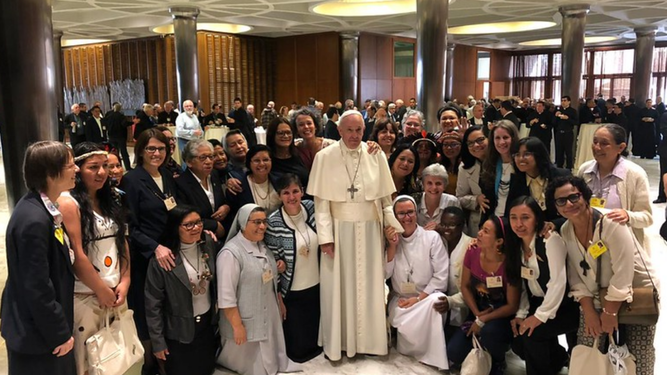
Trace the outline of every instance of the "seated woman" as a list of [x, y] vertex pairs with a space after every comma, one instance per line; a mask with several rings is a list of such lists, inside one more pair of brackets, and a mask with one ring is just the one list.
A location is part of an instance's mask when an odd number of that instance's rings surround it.
[[455, 196], [445, 193], [444, 190], [448, 183], [448, 176], [447, 172], [443, 166], [439, 164], [434, 164], [427, 167], [422, 173], [422, 181], [424, 192], [418, 196], [418, 212], [417, 214], [418, 224], [428, 230], [434, 230], [440, 222], [443, 211], [446, 207], [453, 206], [460, 207], [459, 200]]
[[462, 160], [462, 140], [461, 133], [457, 131], [451, 131], [449, 132], [443, 133], [439, 141], [441, 146], [442, 152], [439, 163], [444, 166], [448, 174], [448, 183], [445, 187], [445, 192], [449, 194], [455, 195], [457, 187], [459, 167]]
[[399, 145], [389, 158], [388, 162], [394, 184], [397, 191], [394, 196], [399, 195], [411, 195], [419, 192], [420, 190], [417, 184], [416, 174], [419, 167], [419, 160], [417, 151], [408, 143], [404, 143]]
[[76, 279], [74, 286], [74, 351], [78, 375], [85, 375], [89, 369], [85, 341], [97, 332], [108, 308], [119, 307], [127, 309], [126, 298], [130, 284], [130, 258], [124, 230], [125, 226], [124, 212], [112, 192], [108, 175], [108, 157], [102, 146], [89, 142], [82, 142], [75, 145], [74, 160], [79, 169], [75, 187], [71, 191], [62, 193], [57, 202], [61, 211], [75, 259], [73, 266]]
[[445, 326], [445, 337], [450, 340], [454, 333], [459, 329], [468, 315], [468, 309], [463, 298], [461, 291], [461, 275], [464, 258], [466, 253], [473, 238], [466, 235], [463, 231], [465, 224], [465, 217], [462, 208], [451, 206], [444, 209], [439, 226], [439, 233], [449, 253], [449, 275], [447, 295], [438, 297], [438, 301], [434, 305], [434, 309], [442, 314], [449, 312]]
[[216, 314], [214, 306], [216, 296], [215, 287], [215, 270], [214, 259], [216, 248], [211, 236], [203, 232], [203, 221], [194, 206], [178, 205], [169, 211], [164, 235], [160, 242], [173, 251], [176, 266], [171, 271], [167, 271], [159, 265], [155, 258], [151, 259], [147, 274], [145, 287], [146, 305], [146, 317], [154, 353], [157, 358], [165, 362], [166, 375], [190, 374], [195, 375], [209, 375], [214, 371], [216, 346], [215, 337]]
[[300, 363], [308, 361], [322, 353], [322, 348], [317, 344], [319, 331], [320, 318], [319, 267], [318, 259], [320, 255], [315, 222], [314, 202], [310, 200], [303, 200], [303, 187], [297, 175], [286, 173], [278, 179], [276, 185], [283, 206], [268, 217], [269, 223], [265, 236], [265, 244], [273, 253], [278, 265], [280, 290], [283, 300], [285, 311], [283, 326], [288, 358]]
[[[512, 160], [515, 172], [510, 185], [510, 190], [507, 199], [508, 202], [512, 202], [520, 196], [531, 196], [539, 205], [547, 222], [552, 222], [556, 221], [561, 225], [564, 220], [558, 216], [558, 213], [553, 205], [548, 205], [545, 198], [545, 192], [549, 182], [558, 177], [570, 175], [569, 170], [558, 168], [550, 161], [550, 157], [546, 147], [540, 139], [536, 137], [527, 137], [519, 140], [516, 146], [512, 150]], [[509, 207], [505, 211], [505, 216], [509, 216]]]
[[182, 153], [183, 159], [187, 166], [187, 170], [182, 173], [176, 180], [178, 202], [196, 207], [203, 220], [205, 230], [213, 232], [220, 240], [224, 235], [224, 230], [222, 222], [228, 215], [230, 211], [230, 206], [226, 204], [225, 197], [217, 171], [213, 168], [214, 160], [214, 148], [208, 141], [201, 139], [194, 139], [186, 143]]
[[222, 349], [218, 359], [219, 364], [242, 375], [274, 375], [280, 372], [298, 371], [298, 367], [287, 358], [281, 320], [281, 313], [278, 306], [282, 304], [282, 298], [278, 291], [276, 262], [273, 255], [263, 242], [264, 236], [267, 226], [267, 217], [264, 209], [256, 204], [245, 204], [239, 211], [235, 218], [225, 244], [217, 256], [216, 265], [218, 277], [218, 306], [222, 311], [220, 319], [220, 331], [222, 342]]
[[459, 199], [461, 205], [465, 210], [467, 219], [465, 231], [468, 236], [475, 236], [479, 228], [481, 215], [481, 211], [489, 208], [489, 201], [482, 192], [480, 180], [480, 176], [482, 163], [486, 157], [486, 152], [488, 145], [488, 138], [484, 135], [481, 126], [472, 126], [465, 131], [462, 142], [463, 146], [461, 153], [462, 162], [459, 169], [457, 180], [456, 195]]
[[[521, 196], [512, 201], [508, 207], [510, 225], [515, 236], [511, 236], [508, 242], [515, 251], [520, 251], [521, 275], [523, 286], [520, 307], [511, 325], [515, 337], [512, 347], [513, 351], [525, 360], [527, 375], [556, 375], [570, 358], [567, 352], [559, 343], [558, 336], [562, 334], [568, 334], [568, 345], [571, 350], [576, 344], [576, 333], [579, 323], [579, 309], [573, 299], [567, 296], [566, 252], [562, 251], [563, 247], [562, 240], [558, 234], [552, 233], [546, 241], [539, 236], [545, 225], [545, 220], [543, 210], [536, 200], [529, 196]], [[541, 144], [540, 139], [534, 138]]]
[[384, 230], [387, 241], [387, 262], [385, 268], [385, 277], [390, 278], [393, 289], [388, 305], [389, 323], [398, 330], [397, 349], [400, 354], [413, 356], [421, 362], [442, 369], [449, 369], [447, 357], [442, 317], [432, 306], [447, 288], [449, 265], [448, 254], [438, 233], [434, 231], [426, 231], [417, 224], [417, 205], [412, 197], [401, 195], [394, 200], [394, 213], [405, 231], [399, 235], [393, 227], [388, 227]]
[[[653, 345], [655, 334], [655, 325], [619, 325], [618, 313], [622, 303], [632, 301], [633, 288], [654, 286], [658, 280], [652, 267], [650, 258], [634, 235], [630, 227], [617, 222], [608, 215], [603, 215], [589, 203], [593, 193], [584, 180], [578, 177], [559, 177], [551, 183], [547, 190], [547, 201], [554, 202], [559, 213], [567, 220], [563, 225], [560, 231], [565, 247], [555, 251], [567, 252], [567, 271], [571, 294], [581, 307], [581, 313], [578, 335], [578, 344], [592, 346], [596, 337], [620, 331], [620, 344], [626, 344], [629, 352], [636, 355], [637, 375], [648, 375], [654, 373], [655, 352]], [[605, 245], [600, 255], [595, 260], [589, 250], [589, 244], [596, 244], [601, 240]], [[607, 288], [608, 292], [604, 299], [599, 298], [601, 288]], [[606, 340], [601, 339], [601, 348]]]
[[280, 205], [280, 199], [274, 186], [275, 185], [274, 178], [270, 175], [272, 168], [271, 150], [265, 145], [259, 144], [251, 147], [248, 151], [245, 162], [248, 172], [241, 174], [236, 171], [232, 171], [232, 176], [240, 181], [241, 193], [234, 194], [228, 188], [227, 195], [227, 200], [231, 208], [231, 213], [234, 214], [244, 205], [250, 203], [254, 203], [260, 206], [270, 213], [274, 212]]
[[519, 279], [509, 276], [519, 274], [517, 270], [511, 272], [511, 267], [518, 267], [518, 253], [506, 245], [507, 231], [511, 230], [506, 219], [492, 216], [483, 225], [478, 233], [477, 242], [466, 253], [464, 260], [461, 279], [461, 290], [466, 304], [470, 311], [465, 323], [454, 334], [447, 346], [448, 359], [459, 366], [473, 348], [470, 335], [474, 334], [480, 337], [480, 342], [492, 357], [491, 375], [500, 375], [504, 373], [506, 365], [505, 354], [510, 348], [513, 338], [510, 322], [519, 307], [521, 285]]
[[309, 175], [309, 171], [303, 163], [294, 144], [294, 137], [291, 126], [288, 120], [279, 117], [272, 120], [269, 124], [267, 130], [267, 145], [272, 152], [272, 173], [277, 177], [287, 173], [291, 173], [296, 174], [306, 187], [307, 186]]

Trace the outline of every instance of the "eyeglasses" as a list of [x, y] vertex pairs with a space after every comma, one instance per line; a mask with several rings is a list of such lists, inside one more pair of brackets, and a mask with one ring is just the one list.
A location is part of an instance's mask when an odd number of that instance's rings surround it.
[[448, 149], [456, 149], [460, 147], [461, 147], [461, 143], [456, 142], [454, 143], [443, 143], [442, 146], [443, 148]]
[[277, 136], [282, 137], [288, 137], [292, 136], [293, 133], [290, 131], [277, 131], [276, 134]]
[[476, 144], [480, 146], [483, 145], [486, 139], [485, 135], [480, 137], [472, 141], [468, 141], [466, 145], [470, 148], [474, 146]]
[[203, 162], [207, 160], [211, 160], [212, 161], [214, 160], [216, 156], [214, 155], [200, 155], [196, 157], [198, 160]]
[[582, 195], [582, 193], [573, 193], [575, 194], [571, 194], [566, 197], [556, 198], [555, 201], [555, 205], [559, 207], [562, 207], [566, 205], [568, 201], [573, 204], [577, 202], [581, 199]]
[[187, 230], [192, 230], [196, 228], [197, 227], [201, 227], [203, 226], [203, 222], [201, 219], [193, 222], [182, 223], [181, 226], [185, 228]]
[[153, 153], [157, 152], [161, 153], [166, 151], [166, 147], [161, 147], [149, 146], [145, 148], [145, 151], [149, 153]]
[[519, 153], [513, 153], [512, 156], [514, 158], [522, 159], [526, 159], [530, 158], [534, 156], [534, 153], [532, 152], [524, 152], [523, 154]]
[[251, 223], [257, 226], [263, 225], [267, 226], [268, 224], [268, 219], [257, 219], [255, 220], [249, 220], [248, 223]]
[[251, 162], [252, 164], [257, 165], [261, 164], [262, 163], [267, 164], [271, 163], [271, 159], [269, 158], [265, 158], [267, 159], [252, 159]]
[[421, 123], [417, 122], [406, 122], [405, 125], [406, 127], [415, 128], [419, 128], [421, 127]]
[[407, 217], [415, 217], [416, 213], [416, 211], [414, 210], [408, 210], [410, 211], [400, 212], [396, 212], [396, 217], [400, 219]]

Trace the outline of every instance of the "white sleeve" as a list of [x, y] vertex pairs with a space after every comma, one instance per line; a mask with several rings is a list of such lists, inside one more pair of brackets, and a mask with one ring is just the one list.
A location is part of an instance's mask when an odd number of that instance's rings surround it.
[[553, 319], [556, 315], [564, 296], [566, 285], [567, 276], [566, 267], [567, 249], [561, 237], [557, 233], [552, 233], [546, 244], [546, 250], [550, 275], [550, 279], [547, 285], [546, 293], [542, 304], [537, 309], [534, 315], [543, 323], [546, 323], [548, 319]]
[[318, 240], [320, 245], [326, 244], [334, 242], [334, 237], [333, 220], [330, 209], [330, 201], [319, 198], [314, 196], [315, 210], [315, 216]]
[[434, 235], [431, 245], [430, 256], [431, 267], [433, 272], [432, 278], [424, 289], [425, 293], [430, 294], [437, 291], [443, 292], [447, 290], [448, 277], [449, 271], [449, 255], [439, 235]]
[[240, 275], [240, 267], [236, 258], [232, 255], [230, 251], [223, 249], [222, 253], [217, 257], [216, 264], [218, 295], [218, 308], [229, 308], [237, 306], [237, 299], [236, 292]]

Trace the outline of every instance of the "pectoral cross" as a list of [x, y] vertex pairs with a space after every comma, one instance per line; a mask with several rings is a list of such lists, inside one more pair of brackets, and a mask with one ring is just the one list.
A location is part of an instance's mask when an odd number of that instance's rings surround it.
[[351, 187], [346, 190], [351, 193], [351, 198], [354, 199], [354, 196], [355, 192], [359, 191], [359, 189], [355, 188], [353, 184], [352, 184], [349, 186]]

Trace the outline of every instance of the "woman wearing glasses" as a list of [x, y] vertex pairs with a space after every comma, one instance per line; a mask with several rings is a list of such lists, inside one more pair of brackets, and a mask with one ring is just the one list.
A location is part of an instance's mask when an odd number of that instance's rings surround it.
[[287, 119], [279, 117], [270, 122], [267, 129], [267, 145], [272, 152], [272, 172], [277, 176], [288, 173], [292, 173], [298, 176], [305, 186], [307, 186], [309, 175], [309, 171], [305, 166], [300, 158], [296, 147], [294, 143], [294, 136], [291, 125]]
[[[561, 225], [563, 221], [561, 217], [559, 220], [558, 214], [553, 205], [548, 205], [544, 194], [549, 183], [558, 177], [571, 175], [569, 170], [555, 167], [555, 165], [551, 163], [549, 153], [540, 139], [535, 137], [527, 137], [520, 140], [512, 151], [512, 161], [515, 172], [510, 185], [510, 189], [507, 201], [512, 202], [517, 198], [523, 196], [530, 196], [538, 203], [540, 208], [544, 213], [545, 220], [552, 223], [556, 221]], [[505, 216], [509, 216], [509, 207], [505, 211]]]
[[649, 254], [650, 253], [649, 240], [643, 230], [653, 225], [652, 211], [649, 199], [649, 186], [647, 174], [641, 167], [625, 158], [628, 154], [625, 128], [615, 124], [604, 124], [595, 131], [592, 147], [595, 160], [584, 163], [579, 169], [577, 175], [583, 179], [592, 191], [594, 199], [590, 203], [595, 208], [608, 210], [608, 217], [619, 224], [627, 224], [632, 230], [639, 242]]
[[175, 265], [173, 252], [158, 242], [165, 230], [168, 212], [176, 206], [176, 187], [171, 172], [162, 166], [169, 155], [169, 140], [158, 128], [151, 128], [142, 132], [135, 145], [135, 160], [136, 168], [126, 174], [122, 181], [121, 189], [126, 192], [126, 202], [130, 211], [129, 238], [131, 266], [131, 283], [128, 298], [128, 305], [133, 311], [138, 334], [145, 348], [144, 363], [144, 372], [152, 374], [157, 373], [157, 364], [153, 356], [145, 315], [144, 284], [150, 258], [155, 257], [158, 264], [167, 271], [173, 269]]
[[239, 211], [235, 218], [224, 246], [217, 256], [216, 265], [218, 277], [218, 306], [222, 311], [220, 319], [220, 333], [222, 341], [222, 350], [218, 358], [219, 364], [242, 375], [273, 375], [279, 372], [290, 372], [299, 368], [287, 358], [281, 319], [282, 296], [278, 292], [277, 266], [273, 254], [265, 245], [263, 240], [267, 226], [267, 217], [265, 209], [255, 204], [245, 204]]
[[214, 371], [216, 346], [215, 335], [217, 320], [214, 306], [216, 295], [215, 268], [214, 257], [216, 250], [215, 243], [211, 237], [203, 232], [204, 223], [195, 206], [179, 205], [169, 212], [161, 243], [173, 250], [175, 266], [170, 272], [159, 265], [155, 258], [151, 259], [148, 270], [145, 287], [146, 317], [155, 356], [165, 362], [166, 375], [190, 374], [195, 375], [210, 375]]
[[183, 149], [182, 156], [188, 168], [175, 180], [178, 191], [179, 203], [187, 204], [196, 207], [204, 222], [204, 229], [213, 232], [218, 238], [222, 239], [224, 235], [223, 220], [229, 215], [230, 207], [226, 203], [218, 172], [214, 168], [214, 162], [215, 158], [213, 145], [202, 139], [195, 139], [188, 142]]
[[[655, 326], [631, 325], [619, 325], [618, 313], [622, 303], [632, 301], [633, 288], [642, 287], [651, 287], [653, 283], [658, 281], [652, 268], [650, 258], [635, 237], [629, 227], [618, 222], [608, 215], [603, 215], [589, 204], [593, 193], [582, 178], [569, 176], [557, 178], [549, 185], [546, 195], [547, 201], [554, 202], [559, 213], [567, 220], [563, 225], [560, 232], [566, 248], [553, 250], [567, 253], [567, 270], [570, 293], [580, 305], [581, 315], [577, 343], [592, 346], [595, 338], [620, 331], [620, 344], [627, 344], [628, 350], [636, 357], [637, 373], [643, 375], [653, 374], [655, 355], [653, 344], [655, 333]], [[601, 288], [607, 288], [607, 294], [603, 300], [599, 296]]]
[[385, 277], [390, 278], [393, 291], [388, 304], [389, 323], [398, 330], [397, 349], [400, 354], [413, 356], [421, 362], [442, 369], [449, 369], [442, 316], [432, 307], [447, 288], [449, 265], [448, 253], [438, 233], [434, 231], [427, 231], [417, 224], [417, 206], [414, 198], [402, 194], [394, 200], [394, 212], [404, 231], [400, 236], [390, 225], [384, 230], [387, 241], [387, 262], [385, 266]]
[[244, 205], [250, 203], [254, 203], [265, 209], [269, 214], [279, 208], [281, 202], [275, 187], [274, 177], [270, 174], [272, 169], [272, 161], [270, 149], [265, 145], [258, 144], [253, 146], [248, 150], [245, 161], [248, 172], [241, 174], [237, 171], [231, 171], [232, 176], [240, 181], [241, 185], [241, 192], [237, 194], [232, 194], [228, 189], [227, 194], [227, 200], [231, 208], [231, 213], [234, 214]]
[[476, 236], [479, 226], [481, 214], [479, 211], [489, 209], [489, 201], [483, 193], [480, 184], [480, 175], [482, 163], [486, 157], [488, 140], [484, 134], [482, 127], [477, 125], [471, 127], [465, 131], [462, 142], [463, 146], [461, 153], [461, 165], [458, 167], [460, 178], [457, 178], [456, 196], [457, 196], [463, 209], [465, 209], [467, 217], [465, 233], [470, 236]]

